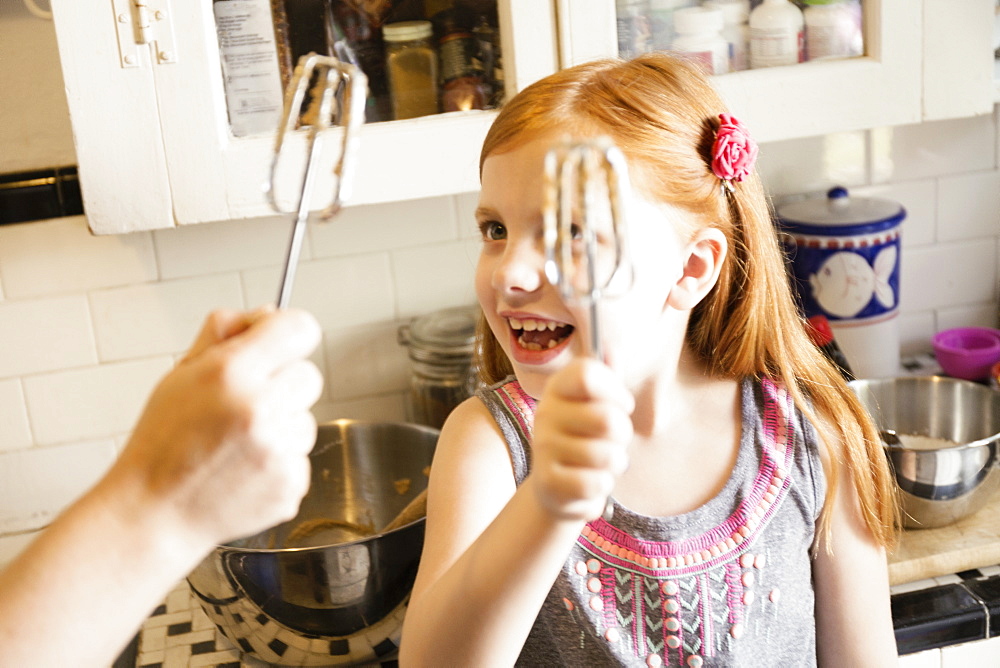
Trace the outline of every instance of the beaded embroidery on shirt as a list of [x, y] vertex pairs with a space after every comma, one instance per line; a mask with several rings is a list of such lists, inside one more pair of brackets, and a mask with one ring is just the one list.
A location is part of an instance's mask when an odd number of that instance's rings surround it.
[[[596, 632], [603, 640], [653, 668], [664, 664], [697, 668], [717, 655], [727, 653], [744, 634], [753, 615], [768, 617], [780, 600], [779, 588], [758, 592], [768, 557], [753, 545], [786, 496], [790, 486], [794, 453], [792, 400], [782, 386], [763, 379], [763, 451], [760, 464], [749, 491], [724, 522], [696, 536], [681, 541], [651, 541], [635, 538], [600, 518], [588, 523], [578, 537], [576, 555], [583, 555], [572, 565], [574, 597], [562, 599], [565, 609], [578, 625], [590, 623], [575, 610], [577, 605], [586, 605], [599, 623]], [[529, 443], [536, 402], [514, 381], [494, 390]]]

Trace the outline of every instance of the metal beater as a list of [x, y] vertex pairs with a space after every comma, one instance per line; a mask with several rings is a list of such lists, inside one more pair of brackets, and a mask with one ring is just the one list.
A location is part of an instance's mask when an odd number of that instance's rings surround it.
[[[308, 217], [316, 163], [320, 154], [320, 134], [336, 122], [343, 130], [340, 154], [333, 171], [335, 181], [333, 199], [320, 215], [321, 220], [328, 220], [337, 214], [350, 194], [360, 128], [364, 121], [364, 111], [367, 94], [367, 76], [357, 67], [333, 57], [311, 53], [300, 57], [285, 93], [283, 115], [278, 129], [270, 171], [270, 178], [265, 187], [271, 207], [279, 213], [285, 213], [277, 202], [276, 191], [277, 172], [282, 159], [286, 136], [298, 128], [308, 128], [307, 156], [296, 206], [296, 214], [277, 301], [278, 309], [288, 305]], [[304, 114], [301, 108], [308, 90], [311, 98]]]
[[[626, 161], [620, 150], [607, 136], [584, 140], [567, 140], [546, 153], [544, 165], [543, 234], [545, 253], [544, 269], [547, 280], [557, 288], [566, 303], [587, 306], [589, 316], [589, 333], [585, 355], [604, 361], [599, 312], [600, 300], [611, 296], [610, 285], [622, 271], [628, 276], [619, 280], [621, 292], [631, 288], [633, 273], [627, 250], [626, 221], [626, 203], [630, 190]], [[609, 499], [603, 517], [610, 520], [614, 507]]]
[[[545, 259], [545, 274], [548, 281], [559, 289], [563, 299], [569, 303], [585, 305], [589, 310], [589, 336], [586, 354], [604, 361], [599, 322], [599, 302], [606, 297], [612, 280], [621, 272], [627, 272], [629, 282], [621, 287], [626, 290], [630, 287], [632, 273], [626, 247], [625, 206], [630, 188], [626, 163], [622, 152], [606, 136], [593, 139], [564, 142], [550, 150], [545, 157], [543, 212]], [[609, 262], [598, 257], [601, 243], [609, 247], [612, 258]]]

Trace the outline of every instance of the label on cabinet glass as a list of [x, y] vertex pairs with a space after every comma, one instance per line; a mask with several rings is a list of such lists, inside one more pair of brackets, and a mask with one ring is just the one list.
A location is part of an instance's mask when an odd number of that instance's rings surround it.
[[274, 131], [282, 117], [283, 95], [271, 9], [269, 0], [219, 0], [213, 5], [220, 47], [230, 124], [233, 134], [238, 137]]

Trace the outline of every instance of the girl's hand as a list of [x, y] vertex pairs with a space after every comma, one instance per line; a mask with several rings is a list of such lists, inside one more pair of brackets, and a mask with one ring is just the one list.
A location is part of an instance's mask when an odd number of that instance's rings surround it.
[[108, 477], [133, 490], [137, 506], [133, 512], [152, 512], [163, 518], [164, 530], [177, 530], [195, 544], [210, 545], [257, 532], [294, 516], [310, 481], [308, 455], [315, 443], [316, 423], [309, 410], [320, 394], [323, 380], [317, 368], [306, 358], [320, 341], [320, 328], [312, 316], [302, 311], [264, 309], [250, 313], [221, 311], [211, 314], [190, 352], [153, 392], [126, 448]]
[[532, 445], [533, 464], [530, 478], [542, 507], [560, 519], [589, 520], [601, 515], [617, 479], [627, 468], [627, 447], [632, 440], [633, 430], [630, 415], [634, 407], [634, 400], [621, 381], [607, 366], [593, 359], [577, 358], [549, 379], [537, 407]]

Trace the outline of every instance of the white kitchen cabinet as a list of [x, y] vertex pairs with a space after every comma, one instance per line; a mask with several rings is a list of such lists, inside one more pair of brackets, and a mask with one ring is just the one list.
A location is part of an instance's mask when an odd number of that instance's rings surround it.
[[[83, 188], [84, 207], [92, 230], [99, 235], [272, 214], [261, 188], [269, 172], [274, 140], [270, 135], [234, 138], [230, 131], [214, 17], [211, 0], [141, 0], [151, 18], [153, 37], [173, 38], [168, 48], [154, 42], [136, 49], [131, 56], [137, 66], [124, 66], [117, 38], [119, 19], [134, 20], [136, 0], [103, 0], [100, 12], [94, 4], [75, 0], [51, 0]], [[478, 188], [478, 149], [496, 112], [474, 110], [363, 126], [351, 204], [393, 201], [470, 191]], [[507, 90], [511, 91], [556, 70], [554, 5], [538, 0], [500, 0], [499, 17]], [[314, 190], [313, 209], [325, 208], [332, 195], [331, 167], [339, 150], [339, 129], [327, 132]], [[301, 165], [305, 154], [305, 138], [299, 134], [288, 141], [286, 166]], [[292, 168], [275, 190], [292, 195], [295, 190]]]
[[[992, 34], [994, 0], [862, 0], [866, 56], [841, 60], [809, 62], [791, 66], [735, 72], [714, 77], [714, 82], [738, 118], [745, 122], [759, 141], [771, 141], [882, 126], [907, 124], [988, 113], [993, 109], [993, 82]], [[615, 0], [557, 0], [560, 20], [560, 60], [564, 66], [618, 53], [615, 19]]]
[[[207, 0], [104, 0], [97, 5], [73, 0], [51, 0], [53, 9], [87, 215], [92, 230], [99, 235], [272, 214], [261, 189], [269, 169], [274, 138], [266, 135], [237, 138], [230, 132], [212, 3]], [[735, 73], [716, 77], [716, 82], [736, 112], [763, 141], [985, 113], [992, 109], [992, 0], [864, 0], [867, 57]], [[364, 126], [351, 204], [368, 204], [465, 192], [478, 188], [478, 148], [496, 112], [474, 110]], [[508, 95], [561, 66], [616, 53], [615, 0], [499, 0], [499, 20]], [[321, 209], [329, 202], [332, 183], [331, 168], [339, 148], [338, 130], [328, 131], [311, 208]], [[140, 4], [151, 23], [151, 43], [118, 47], [121, 24], [137, 17]], [[305, 137], [295, 136], [286, 164], [294, 165], [305, 150]], [[293, 193], [290, 173], [279, 184], [279, 193]], [[128, 48], [132, 63], [123, 63]]]

